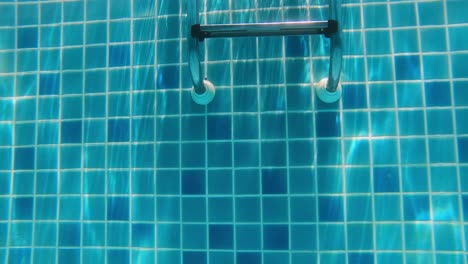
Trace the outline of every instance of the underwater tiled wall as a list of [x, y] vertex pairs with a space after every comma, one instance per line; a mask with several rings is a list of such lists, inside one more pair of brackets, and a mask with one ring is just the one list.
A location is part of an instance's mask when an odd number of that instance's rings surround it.
[[[0, 1], [0, 263], [227, 263], [272, 264], [351, 263], [467, 263], [468, 239], [468, 68], [468, 27], [468, 2], [461, 0], [423, 0], [417, 1], [343, 0], [340, 18], [343, 41], [342, 100], [332, 104], [322, 103], [316, 96], [312, 85], [328, 75], [328, 40], [320, 36], [272, 37], [204, 40], [204, 70], [217, 89], [215, 100], [206, 107], [195, 104], [190, 97], [191, 82], [187, 62], [185, 1], [160, 0]], [[324, 0], [203, 0], [200, 8], [202, 23], [239, 23], [328, 19], [328, 1]]]

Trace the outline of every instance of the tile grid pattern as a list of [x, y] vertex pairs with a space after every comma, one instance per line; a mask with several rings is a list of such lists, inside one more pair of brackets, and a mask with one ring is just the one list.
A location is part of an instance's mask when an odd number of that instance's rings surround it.
[[[34, 169], [35, 179], [41, 173], [60, 171], [61, 176], [57, 177], [59, 187], [62, 181], [62, 175], [78, 173], [81, 193], [85, 193], [85, 177], [88, 172], [106, 173], [104, 193], [102, 195], [93, 196], [93, 194], [82, 196], [73, 192], [60, 194], [55, 199], [58, 206], [55, 214], [56, 234], [56, 241], [52, 248], [58, 252], [51, 254], [59, 260], [63, 256], [76, 254], [74, 246], [70, 248], [63, 247], [68, 241], [61, 241], [60, 230], [66, 231], [68, 216], [64, 213], [64, 219], [62, 218], [62, 204], [69, 199], [79, 198], [84, 211], [80, 210], [80, 216], [74, 220], [73, 215], [70, 224], [80, 222], [79, 246], [84, 248], [85, 224], [94, 224], [94, 221], [85, 220], [85, 198], [107, 198], [107, 202], [103, 202], [107, 214], [107, 219], [121, 216], [109, 214], [112, 197], [124, 198], [130, 194], [131, 197], [140, 197], [140, 194], [133, 194], [132, 181], [129, 181], [130, 186], [127, 191], [112, 193], [111, 172], [132, 173], [132, 180], [137, 177], [133, 175], [140, 171], [150, 171], [152, 167], [157, 172], [156, 182], [159, 180], [160, 167], [165, 167], [164, 164], [158, 164], [158, 160], [163, 155], [173, 154], [162, 150], [160, 147], [165, 145], [177, 148], [178, 165], [169, 165], [167, 171], [175, 171], [181, 176], [179, 191], [184, 193], [184, 172], [201, 168], [208, 172], [206, 180], [203, 180], [204, 190], [195, 196], [187, 195], [191, 192], [188, 190], [183, 196], [176, 193], [167, 197], [156, 191], [156, 204], [153, 213], [156, 212], [159, 220], [159, 213], [167, 211], [163, 209], [164, 203], [170, 203], [171, 198], [178, 199], [180, 220], [158, 221], [158, 223], [174, 224], [180, 226], [178, 231], [180, 247], [174, 246], [172, 251], [179, 259], [188, 259], [185, 254], [193, 259], [205, 258], [215, 262], [217, 257], [221, 258], [225, 252], [227, 255], [223, 258], [230, 259], [232, 252], [229, 250], [219, 252], [215, 249], [209, 249], [211, 225], [226, 224], [224, 221], [210, 220], [210, 207], [212, 198], [227, 198], [232, 200], [232, 219], [237, 219], [236, 200], [240, 195], [210, 195], [210, 173], [224, 169], [230, 171], [231, 182], [231, 192], [235, 193], [236, 172], [243, 171], [240, 167], [258, 170], [257, 178], [270, 170], [283, 169], [290, 181], [285, 181], [287, 188], [278, 198], [264, 193], [261, 197], [259, 194], [248, 196], [245, 198], [257, 199], [260, 204], [257, 208], [260, 212], [261, 223], [246, 224], [249, 228], [259, 228], [261, 248], [266, 250], [254, 250], [251, 255], [239, 253], [232, 256], [238, 260], [242, 258], [256, 258], [255, 252], [263, 252], [263, 263], [269, 263], [271, 257], [283, 258], [286, 252], [286, 257], [292, 263], [301, 263], [300, 250], [294, 250], [292, 242], [296, 234], [291, 230], [292, 226], [298, 226], [298, 222], [291, 218], [293, 197], [299, 199], [306, 195], [296, 194], [291, 190], [292, 171], [309, 168], [304, 161], [299, 161], [300, 165], [292, 165], [291, 163], [298, 160], [290, 155], [295, 155], [289, 151], [294, 148], [291, 145], [293, 142], [303, 143], [310, 135], [300, 140], [291, 139], [290, 131], [296, 131], [298, 128], [289, 124], [293, 124], [289, 114], [309, 114], [315, 123], [313, 127], [316, 129], [317, 137], [310, 139], [313, 143], [317, 158], [314, 161], [318, 166], [313, 166], [315, 171], [316, 188], [319, 193], [316, 200], [315, 216], [321, 222], [316, 224], [315, 220], [310, 222], [316, 229], [318, 259], [325, 263], [331, 259], [348, 261], [350, 264], [355, 258], [368, 259], [366, 253], [371, 253], [374, 262], [382, 262], [386, 256], [387, 258], [400, 256], [406, 263], [411, 263], [416, 258], [434, 261], [451, 260], [451, 262], [464, 262], [463, 249], [465, 249], [464, 243], [453, 247], [443, 245], [441, 237], [438, 241], [436, 236], [441, 236], [444, 233], [455, 236], [463, 236], [463, 224], [460, 218], [465, 210], [463, 206], [464, 197], [462, 186], [463, 176], [466, 177], [466, 165], [461, 166], [459, 164], [466, 164], [466, 154], [461, 155], [463, 138], [466, 138], [466, 129], [458, 117], [466, 116], [467, 103], [456, 104], [454, 82], [466, 82], [466, 77], [454, 69], [461, 66], [455, 63], [466, 55], [466, 51], [460, 51], [455, 47], [453, 52], [451, 48], [450, 30], [456, 31], [458, 28], [466, 29], [466, 21], [456, 26], [450, 26], [449, 15], [444, 15], [444, 25], [439, 28], [444, 28], [444, 35], [447, 42], [445, 45], [447, 50], [441, 52], [424, 52], [421, 31], [440, 27], [428, 26], [400, 27], [393, 24], [393, 14], [398, 12], [391, 11], [394, 6], [413, 5], [417, 23], [421, 23], [420, 18], [417, 17], [419, 5], [443, 3], [444, 12], [448, 3], [438, 1], [422, 1], [421, 4], [408, 1], [346, 4], [347, 9], [359, 8], [363, 15], [363, 25], [372, 27], [372, 21], [367, 24], [368, 17], [371, 21], [377, 14], [370, 11], [381, 7], [386, 11], [389, 29], [384, 26], [376, 29], [350, 29], [345, 31], [345, 35], [357, 33], [363, 35], [363, 55], [349, 55], [345, 57], [345, 72], [358, 74], [359, 71], [351, 69], [357, 59], [364, 64], [365, 76], [344, 76], [347, 91], [354, 89], [357, 91], [354, 96], [350, 91], [340, 104], [331, 108], [319, 104], [313, 98], [309, 106], [314, 105], [316, 108], [293, 108], [293, 103], [289, 104], [294, 96], [290, 96], [291, 87], [288, 86], [287, 91], [278, 92], [273, 89], [285, 80], [288, 80], [288, 69], [292, 68], [292, 64], [302, 60], [295, 58], [286, 58], [288, 40], [281, 39], [280, 50], [282, 50], [280, 59], [274, 57], [271, 60], [268, 55], [266, 58], [258, 58], [265, 43], [272, 44], [263, 39], [255, 39], [256, 58], [235, 60], [235, 53], [240, 51], [234, 50], [234, 41], [226, 41], [230, 49], [230, 56], [226, 60], [211, 60], [210, 56], [216, 56], [214, 53], [220, 53], [220, 50], [207, 48], [207, 61], [210, 61], [205, 67], [210, 77], [216, 78], [210, 74], [222, 68], [226, 63], [229, 68], [229, 81], [220, 87], [217, 99], [224, 96], [225, 103], [234, 100], [229, 106], [229, 112], [219, 104], [207, 109], [189, 106], [189, 109], [185, 108], [190, 102], [188, 89], [183, 89], [181, 95], [180, 90], [173, 91], [172, 88], [154, 91], [137, 91], [120, 90], [112, 85], [112, 71], [119, 73], [113, 76], [124, 76], [121, 74], [129, 70], [129, 86], [134, 85], [136, 74], [133, 69], [140, 69], [140, 66], [134, 67], [135, 57], [131, 55], [135, 50], [131, 48], [137, 44], [151, 43], [151, 40], [134, 42], [135, 32], [131, 30], [129, 32], [129, 41], [119, 42], [115, 45], [102, 44], [96, 46], [103, 47], [109, 51], [106, 54], [111, 54], [111, 47], [118, 47], [117, 51], [125, 50], [125, 45], [128, 45], [129, 62], [123, 62], [123, 65], [116, 70], [111, 69], [113, 60], [110, 55], [105, 59], [106, 89], [96, 93], [87, 93], [83, 97], [78, 94], [64, 95], [62, 92], [49, 95], [47, 93], [41, 94], [42, 73], [41, 61], [42, 48], [37, 52], [37, 61], [36, 69], [41, 69], [40, 74], [37, 70], [29, 72], [28, 75], [36, 75], [36, 84], [40, 90], [16, 101], [30, 100], [28, 102], [33, 102], [35, 110], [34, 117], [24, 119], [24, 112], [19, 111], [21, 105], [17, 104], [13, 109], [12, 119], [2, 120], [2, 125], [10, 125], [12, 131], [12, 142], [15, 142], [15, 149], [33, 149], [34, 155], [38, 160], [41, 148], [46, 151], [55, 147], [58, 161], [56, 167], [42, 167], [39, 162], [33, 163], [33, 168], [17, 163], [16, 155], [7, 154], [8, 157], [11, 155], [10, 167], [2, 165], [1, 169], [5, 179], [11, 168], [15, 168], [13, 181], [10, 183], [13, 189], [17, 188], [17, 175], [28, 172], [30, 169]], [[227, 117], [229, 123], [235, 124], [230, 129], [235, 130], [237, 120], [251, 114], [258, 127], [257, 136], [246, 140], [226, 140], [226, 138], [210, 140], [219, 136], [209, 129], [211, 121], [226, 121], [222, 119]], [[451, 200], [442, 200], [455, 195], [458, 205], [455, 212], [459, 216], [442, 219], [447, 222], [436, 222], [433, 224], [414, 225], [415, 222], [405, 219], [406, 207], [421, 201], [423, 206], [429, 209], [429, 219], [435, 219], [436, 214], [442, 211], [434, 212], [437, 209], [437, 203], [444, 203], [449, 206], [451, 203], [446, 203]], [[161, 39], [157, 41], [156, 56], [151, 61], [158, 62], [161, 57], [165, 57], [162, 53], [158, 56], [161, 45], [179, 43], [179, 56], [174, 62], [158, 63], [159, 73], [156, 78], [170, 75], [171, 70], [177, 69], [178, 84], [173, 86], [177, 89], [182, 84], [182, 87], [189, 87], [186, 72], [180, 69], [184, 62], [183, 39], [177, 36], [175, 38]], [[175, 114], [162, 114], [159, 118], [159, 111], [156, 111], [156, 116], [149, 113], [152, 111], [145, 111], [140, 115], [134, 113], [133, 103], [136, 102], [137, 95], [154, 95], [155, 102], [162, 102], [170, 94], [179, 98], [178, 111]], [[105, 228], [104, 245], [106, 246], [106, 255], [104, 256], [109, 263], [114, 257], [127, 254], [128, 257], [144, 253], [136, 252], [125, 253], [129, 245], [124, 243], [116, 246], [108, 243], [115, 243], [120, 239], [109, 238], [109, 231], [112, 226], [114, 229], [122, 226], [127, 229], [128, 241], [133, 241], [133, 237], [138, 237], [132, 231], [138, 227], [125, 221], [114, 223], [109, 221], [108, 224], [103, 225]], [[262, 238], [265, 237], [264, 227], [278, 227], [278, 225], [287, 225], [289, 244], [286, 251], [280, 251], [265, 249], [265, 241]], [[21, 219], [22, 218], [14, 215], [15, 205], [25, 201], [20, 199], [35, 197], [42, 198], [41, 195], [22, 194], [21, 190], [11, 196], [2, 196], [2, 198], [12, 201], [9, 207], [12, 210], [9, 215], [11, 225], [7, 228], [10, 238], [15, 230], [23, 231], [28, 229], [26, 225], [18, 225], [31, 223], [33, 230], [37, 230], [36, 224]], [[81, 73], [80, 69], [66, 69], [67, 66], [66, 54], [71, 50], [80, 49], [80, 44], [71, 48], [64, 47], [66, 26], [82, 25], [81, 21], [69, 23], [65, 21], [65, 4], [61, 5], [62, 23], [57, 24], [59, 26], [62, 38], [60, 48], [60, 54], [64, 54], [60, 68], [49, 73]], [[396, 51], [395, 32], [415, 29], [419, 35], [417, 52], [403, 52], [401, 55]], [[347, 172], [352, 170], [368, 170], [370, 188], [367, 191], [349, 192], [344, 183], [347, 183], [349, 178]], [[444, 78], [436, 78], [427, 76], [425, 67], [432, 64], [425, 64], [426, 53], [428, 58], [446, 54], [446, 66], [450, 69]], [[404, 189], [409, 187], [404, 183], [405, 177], [413, 177], [411, 174], [405, 174], [405, 170], [422, 169], [426, 176], [427, 189], [409, 192]], [[382, 202], [377, 206], [377, 198], [386, 204], [396, 197], [399, 205], [399, 219], [380, 221], [377, 211], [382, 204]], [[415, 106], [409, 105], [401, 107], [399, 98], [407, 99], [407, 97], [399, 97], [399, 92], [408, 93], [406, 85], [420, 85], [420, 80], [426, 80], [424, 86], [419, 86], [420, 96], [420, 103]], [[258, 161], [243, 166], [242, 163], [237, 169], [236, 162], [236, 154], [242, 146], [258, 146]], [[179, 122], [174, 130], [181, 130], [178, 136], [167, 142], [158, 140], [158, 128], [165, 125], [159, 125], [159, 121], [164, 122], [171, 118]], [[62, 140], [61, 144], [57, 142], [42, 147], [39, 125], [44, 124], [44, 128], [48, 123], [60, 125], [62, 127], [57, 129], [57, 138]], [[356, 243], [352, 236], [352, 227], [365, 230], [369, 224], [372, 225], [372, 247], [366, 248], [362, 243], [358, 248], [352, 248]], [[422, 132], [408, 134], [400, 131], [404, 130], [405, 119], [399, 116], [404, 114], [420, 113], [422, 117]], [[204, 220], [184, 221], [185, 215], [191, 215], [191, 210], [184, 210], [184, 202], [199, 199], [204, 203]], [[422, 140], [426, 155], [423, 160], [404, 160], [405, 150], [402, 145], [407, 144], [406, 147], [414, 141]], [[86, 100], [100, 96], [106, 99], [108, 109], [105, 111], [105, 117], [85, 116], [88, 110], [95, 107], [87, 107]], [[241, 92], [239, 90], [254, 90], [254, 99], [257, 105], [248, 115], [237, 111]], [[145, 119], [153, 120], [153, 139], [134, 140], [139, 131], [131, 129], [136, 121]], [[425, 84], [439, 83], [446, 80], [450, 85], [450, 104], [440, 106], [430, 98], [436, 97], [433, 93], [441, 91], [446, 92], [443, 88], [431, 89], [430, 86]], [[230, 147], [230, 166], [220, 165], [210, 156], [210, 147], [218, 144]], [[94, 147], [94, 149], [103, 148], [106, 156], [104, 167], [86, 168], [87, 162], [91, 162], [84, 157], [89, 153], [85, 149]], [[429, 228], [431, 246], [417, 245], [415, 249], [407, 246], [413, 242], [407, 239], [414, 239], [414, 234], [411, 235], [411, 228]], [[107, 133], [107, 140], [98, 141], [95, 144], [84, 140], [92, 140], [91, 136], [85, 136], [87, 123], [100, 122], [104, 135]], [[58, 118], [51, 118], [52, 122], [41, 120], [41, 113], [45, 111], [41, 108], [41, 101], [56, 101], [59, 105]], [[280, 212], [280, 219], [286, 214], [287, 220], [271, 220], [272, 216], [266, 216], [268, 212], [266, 204], [272, 204], [275, 199], [283, 203], [286, 198], [286, 211], [283, 216]], [[308, 56], [307, 61], [311, 61], [314, 65], [310, 65], [310, 71], [314, 73], [323, 73], [323, 64], [328, 58], [318, 50], [317, 56], [311, 42], [307, 44], [315, 57]], [[140, 145], [152, 148], [153, 154], [150, 165], [139, 166], [138, 159], [135, 158], [136, 153], [139, 153], [135, 147]], [[67, 131], [65, 123], [84, 120], [79, 129], [82, 131], [78, 142], [72, 138], [70, 143], [63, 132]], [[406, 69], [416, 61], [413, 61], [415, 55], [418, 61], [417, 65], [421, 66], [419, 76], [412, 81], [405, 81], [405, 74], [397, 70], [397, 65]], [[240, 82], [234, 73], [245, 66], [255, 65], [256, 78], [251, 82], [248, 79], [246, 83]], [[367, 134], [361, 134], [361, 131], [347, 131], [348, 127], [346, 121], [356, 122], [356, 117], [362, 113], [366, 116]], [[183, 245], [191, 239], [188, 237], [185, 239], [184, 234], [202, 229], [206, 240], [204, 246]], [[270, 77], [274, 80], [271, 84], [264, 84], [268, 80], [262, 75], [267, 67], [265, 62], [276, 64], [282, 72], [282, 78]], [[351, 216], [353, 210], [357, 210], [356, 201], [370, 201], [372, 216], [368, 219], [364, 216]], [[380, 54], [373, 43], [380, 38], [374, 35], [382, 31], [388, 31], [389, 49]], [[106, 34], [109, 41], [112, 37], [112, 23], [120, 25], [130, 24], [129, 29], [138, 19], [105, 19], [108, 28]], [[451, 187], [447, 190], [441, 190], [443, 187], [436, 177], [455, 173], [456, 191]], [[63, 116], [68, 114], [66, 105], [76, 100], [81, 101], [81, 115], [86, 118]], [[280, 147], [283, 150], [278, 152], [281, 153], [285, 161], [276, 164], [274, 161], [269, 163], [265, 156], [271, 151], [270, 147]], [[184, 134], [184, 128], [194, 128], [188, 125], [202, 121], [204, 125], [201, 128], [201, 137], [193, 139], [186, 133]], [[71, 164], [65, 159], [68, 149], [80, 149], [79, 165]], [[274, 100], [275, 91], [287, 102], [278, 109], [284, 109], [279, 111], [273, 107], [268, 107], [266, 100]], [[385, 149], [395, 148], [395, 157], [389, 157], [389, 160], [379, 161], [379, 155], [384, 153], [375, 150], [381, 150], [379, 143], [386, 145]], [[21, 134], [21, 128], [27, 128], [28, 125], [34, 125], [34, 142], [22, 143], [25, 134]], [[392, 175], [395, 166], [397, 170], [397, 195], [392, 194], [394, 189], [378, 190], [376, 184], [394, 184], [395, 179]], [[341, 233], [344, 242], [343, 246], [329, 242], [330, 244], [326, 245], [326, 238], [331, 232]], [[382, 76], [376, 76], [375, 70], [386, 61], [390, 63], [390, 72], [392, 73], [392, 78], [385, 80], [386, 77], [384, 68]], [[17, 83], [21, 73], [1, 72], [2, 83], [11, 76], [14, 76], [13, 83], [15, 88], [20, 89], [22, 86]], [[342, 123], [339, 125], [336, 134], [333, 129], [329, 130], [322, 123], [331, 120], [338, 115]], [[385, 242], [383, 238], [394, 233], [401, 237], [401, 249], [398, 244], [380, 244]], [[198, 150], [200, 146], [203, 149], [203, 162], [199, 164], [185, 154], [193, 155], [192, 150]], [[285, 123], [278, 129], [283, 132], [276, 134], [267, 130], [272, 130], [268, 124], [269, 117], [273, 122], [283, 121]], [[336, 146], [332, 150], [340, 155], [336, 158], [332, 156], [323, 159], [319, 157], [326, 153], [324, 150], [327, 146]], [[211, 12], [214, 16], [228, 13], [231, 19], [242, 20], [240, 16], [245, 12]], [[450, 112], [450, 118], [447, 119], [452, 121], [448, 127], [452, 129], [445, 130], [445, 126], [438, 131], [437, 124], [442, 124], [446, 118], [440, 115]], [[95, 92], [86, 85], [88, 72], [100, 72], [98, 67], [96, 70], [85, 71], [81, 88], [88, 92]], [[8, 258], [16, 256], [11, 251], [20, 255], [22, 251], [14, 251], [16, 246], [12, 244], [15, 241], [8, 239]], [[320, 210], [322, 204], [336, 205], [338, 209], [327, 216], [327, 213]], [[158, 21], [173, 18], [175, 21], [179, 21], [180, 13], [171, 15], [158, 15]], [[154, 228], [153, 243], [155, 247], [160, 241], [158, 234], [165, 229]], [[33, 218], [40, 219], [38, 201], [33, 202]], [[131, 221], [135, 209], [127, 198], [128, 213], [127, 219]], [[122, 113], [115, 112], [119, 105], [114, 102], [128, 101], [124, 106], [128, 109]], [[236, 228], [236, 231], [231, 231], [233, 237], [237, 238], [241, 234], [237, 232], [243, 225], [236, 222], [230, 229]], [[22, 56], [35, 49], [15, 52], [15, 61], [21, 61]], [[378, 100], [389, 90], [392, 97], [390, 105], [388, 102]], [[338, 175], [331, 175], [338, 178], [331, 180], [321, 175], [326, 175], [326, 171], [339, 171]], [[360, 147], [367, 150], [361, 162], [359, 153], [353, 152]], [[83, 47], [82, 54], [83, 54], [82, 65], [87, 65], [87, 49]], [[389, 183], [375, 177], [384, 178], [380, 172], [387, 169]], [[48, 247], [39, 246], [40, 249], [34, 248], [31, 258], [36, 259], [36, 251], [41, 253], [42, 248], [48, 249]], [[15, 3], [15, 10], [35, 3]], [[303, 88], [309, 85], [305, 78], [298, 82], [298, 86]], [[11, 96], [1, 98], [3, 107], [11, 100]], [[42, 26], [38, 29], [38, 43], [42, 43]], [[11, 148], [7, 144], [1, 147], [2, 153], [7, 153]], [[32, 180], [32, 189], [37, 192], [38, 180]], [[264, 17], [258, 9], [254, 11], [257, 20]], [[12, 63], [16, 66], [15, 72], [21, 72], [20, 67], [26, 67], [19, 63]], [[59, 87], [65, 89], [66, 82], [61, 78]], [[119, 130], [128, 130], [128, 134], [113, 134]], [[326, 184], [342, 184], [327, 190]], [[388, 125], [377, 120], [391, 120], [393, 124]], [[447, 159], [434, 153], [440, 152], [449, 155]], [[107, 5], [109, 17], [112, 12], [111, 3]], [[168, 82], [164, 80], [160, 83], [158, 78], [159, 89]], [[142, 224], [154, 224], [153, 221], [137, 221]], [[407, 122], [414, 122], [417, 118], [406, 117]], [[84, 263], [86, 256], [85, 251], [80, 251]], [[133, 141], [138, 144], [118, 143], [122, 139], [123, 142]], [[122, 163], [120, 168], [114, 166], [127, 159], [128, 163]], [[122, 158], [115, 157], [115, 154], [123, 151]], [[367, 100], [363, 102], [357, 97], [364, 95]], [[266, 187], [259, 182], [259, 193], [262, 193], [262, 187]], [[2, 51], [2, 55], [14, 52], [10, 50]], [[155, 27], [155, 36], [159, 36], [158, 26]], [[267, 12], [274, 12], [277, 8], [268, 8]], [[237, 135], [229, 130], [229, 138]], [[142, 194], [142, 198], [150, 198], [152, 195]], [[239, 247], [233, 238], [232, 247]], [[451, 227], [462, 226], [458, 232]], [[179, 31], [183, 32], [182, 23], [179, 23]], [[37, 244], [25, 242], [25, 245], [33, 246]], [[46, 195], [44, 198], [53, 198], [54, 195]], [[431, 127], [429, 120], [436, 120]], [[110, 124], [115, 125], [117, 129], [111, 129]], [[430, 257], [420, 253], [422, 249]], [[42, 220], [36, 220], [35, 223], [41, 224]], [[96, 226], [100, 223], [107, 223], [103, 221], [97, 221]], [[86, 23], [86, 30], [81, 33], [89, 32]], [[187, 249], [179, 253], [179, 248]], [[261, 2], [255, 2], [257, 8]], [[151, 147], [152, 143], [156, 143], [156, 147]], [[456, 90], [463, 95], [463, 90]], [[284, 9], [280, 13], [284, 17]], [[116, 120], [115, 124], [111, 123], [111, 120]], [[153, 257], [158, 259], [159, 253]], [[344, 109], [338, 113], [337, 110], [342, 108]], [[83, 9], [86, 18], [86, 8]], [[21, 166], [26, 166], [22, 172]], [[270, 217], [270, 222], [264, 218]], [[440, 97], [443, 102], [444, 94]], [[15, 39], [15, 46], [19, 46]], [[446, 181], [453, 181], [453, 177]], [[175, 102], [168, 99], [166, 102]], [[391, 242], [398, 239], [389, 239]], [[199, 254], [201, 251], [208, 254]], [[230, 3], [231, 8], [235, 3]], [[161, 257], [161, 262], [166, 256]], [[18, 14], [15, 16], [18, 18], [21, 16]], [[40, 14], [38, 19], [42, 21]], [[226, 117], [226, 113], [232, 113]], [[417, 148], [409, 152], [417, 151]], [[120, 179], [116, 175], [114, 179]], [[10, 221], [2, 221], [3, 224]], [[266, 160], [264, 165], [262, 159]], [[445, 173], [440, 171], [446, 169]], [[10, 4], [3, 4], [8, 7]], [[6, 30], [8, 27], [1, 27]], [[15, 94], [18, 96], [18, 89]], [[277, 115], [284, 115], [278, 118]], [[131, 246], [134, 249], [139, 247]], [[318, 74], [314, 74], [314, 79]], [[248, 96], [241, 97], [247, 99]], [[398, 110], [394, 107], [398, 105]], [[368, 198], [370, 192], [371, 199]], [[142, 66], [142, 68], [151, 68]], [[266, 89], [272, 88], [272, 91]], [[125, 121], [128, 118], [128, 124]]]

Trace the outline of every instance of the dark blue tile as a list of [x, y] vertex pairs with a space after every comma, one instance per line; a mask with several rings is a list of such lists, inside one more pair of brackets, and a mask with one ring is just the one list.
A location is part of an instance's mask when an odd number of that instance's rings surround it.
[[60, 75], [58, 74], [40, 74], [39, 94], [42, 95], [58, 95], [60, 92]]
[[59, 249], [58, 260], [59, 263], [75, 264], [79, 264], [80, 262], [80, 250], [78, 249]]
[[262, 172], [262, 193], [265, 194], [286, 194], [287, 190], [287, 181], [286, 174], [287, 174], [286, 170], [282, 169], [263, 169]]
[[374, 192], [398, 192], [399, 190], [399, 175], [398, 168], [396, 167], [377, 167], [373, 169], [374, 187]]
[[59, 226], [59, 246], [72, 247], [79, 247], [80, 245], [80, 239], [81, 227], [80, 223], [60, 223]]
[[177, 66], [158, 66], [157, 81], [157, 89], [166, 89], [177, 88], [180, 86], [179, 79], [179, 74], [180, 68]]
[[234, 238], [233, 231], [233, 225], [218, 225], [213, 224], [209, 225], [209, 245], [210, 249], [233, 249], [233, 236]]
[[12, 219], [15, 220], [32, 220], [33, 216], [33, 210], [34, 202], [33, 198], [14, 198], [12, 202]]
[[112, 249], [107, 251], [107, 260], [109, 263], [118, 264], [126, 264], [130, 263], [130, 251], [128, 250], [118, 249]]
[[18, 33], [17, 31], [18, 37], [17, 42], [17, 46], [19, 49], [24, 48], [37, 48], [38, 46], [38, 30], [35, 26], [34, 28], [18, 28]]
[[371, 253], [349, 253], [348, 256], [348, 263], [352, 263], [369, 264], [373, 264], [374, 262], [374, 255]]
[[32, 249], [30, 248], [9, 248], [8, 260], [6, 263], [18, 264], [21, 263], [31, 263], [31, 255]]
[[460, 163], [468, 163], [468, 137], [460, 137], [457, 139], [458, 149], [458, 158]]
[[30, 170], [34, 169], [35, 155], [35, 149], [33, 148], [15, 148], [14, 152], [15, 158], [14, 168], [17, 170]]
[[343, 201], [342, 197], [319, 197], [319, 220], [321, 221], [328, 222], [332, 222], [343, 221], [344, 217], [343, 212]]
[[113, 46], [109, 46], [109, 67], [117, 67], [126, 66], [130, 65], [130, 46], [128, 45], [117, 45]]
[[67, 121], [61, 123], [61, 143], [81, 143], [82, 141], [82, 121]]
[[316, 135], [319, 137], [338, 137], [341, 135], [340, 128], [340, 116], [338, 112], [318, 112], [316, 115]]
[[420, 60], [419, 56], [415, 55], [410, 55], [406, 56], [395, 56], [394, 60], [395, 66], [395, 72], [396, 80], [417, 80], [421, 78], [420, 75]]
[[367, 103], [366, 86], [364, 85], [344, 85], [343, 88], [342, 102], [344, 110], [345, 109], [358, 109], [367, 108]]
[[107, 200], [107, 220], [125, 221], [129, 219], [129, 198], [127, 197], [109, 197]]
[[202, 195], [206, 193], [205, 186], [205, 171], [203, 170], [184, 170], [182, 173], [182, 193], [184, 194], [195, 195]]
[[155, 243], [155, 239], [154, 235], [155, 227], [153, 224], [133, 224], [132, 227], [132, 246], [134, 247], [153, 248]]
[[288, 226], [286, 225], [264, 225], [263, 228], [263, 245], [264, 249], [269, 250], [288, 250], [289, 248], [289, 233]]
[[194, 251], [183, 251], [183, 264], [206, 264], [207, 262], [207, 257], [206, 252]]
[[404, 221], [425, 221], [430, 220], [429, 199], [428, 195], [405, 195], [403, 200], [404, 212]]
[[450, 106], [451, 104], [450, 82], [428, 82], [424, 84], [425, 96], [426, 106], [430, 107], [435, 106]]
[[262, 262], [262, 257], [260, 253], [258, 252], [237, 252], [236, 257], [237, 257], [237, 261], [236, 264], [243, 264], [247, 263], [252, 264], [261, 264]]
[[122, 142], [129, 141], [130, 131], [129, 124], [129, 120], [127, 119], [111, 119], [113, 120], [108, 120], [108, 131], [107, 140], [110, 142]]
[[208, 139], [212, 140], [216, 140], [231, 139], [231, 130], [232, 132], [231, 123], [231, 116], [226, 116], [222, 115], [220, 116], [216, 115], [218, 116], [208, 116]]
[[309, 47], [308, 42], [309, 44], [308, 38], [303, 36], [290, 36], [285, 38], [286, 42], [286, 56], [289, 57], [305, 57], [309, 55]]
[[463, 221], [467, 222], [468, 220], [468, 195], [463, 195], [462, 198], [462, 204], [463, 212], [462, 210], [463, 217]]

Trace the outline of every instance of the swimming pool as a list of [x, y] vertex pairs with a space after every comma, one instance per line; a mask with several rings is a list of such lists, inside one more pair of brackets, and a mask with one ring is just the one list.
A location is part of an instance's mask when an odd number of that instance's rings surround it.
[[[311, 85], [327, 75], [329, 41], [320, 36], [268, 37], [205, 40], [203, 69], [217, 86], [216, 97], [207, 107], [192, 102], [186, 43], [186, 8], [182, 1], [160, 0], [0, 1], [0, 193], [0, 263], [264, 263], [467, 263], [468, 175], [468, 73], [466, 69], [468, 32], [467, 1], [458, 0], [411, 1], [343, 0], [341, 23], [343, 40], [342, 100], [329, 105], [318, 100]], [[305, 0], [266, 1], [262, 0], [229, 1], [207, 0], [202, 5], [202, 20], [207, 23], [265, 22], [327, 19], [327, 1]]]

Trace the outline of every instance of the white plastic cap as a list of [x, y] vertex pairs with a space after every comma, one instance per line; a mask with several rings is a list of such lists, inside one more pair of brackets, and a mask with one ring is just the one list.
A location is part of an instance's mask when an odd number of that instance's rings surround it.
[[324, 78], [319, 82], [315, 84], [315, 88], [317, 96], [321, 99], [320, 100], [326, 103], [333, 103], [337, 101], [341, 98], [342, 90], [340, 81], [338, 84], [335, 92], [331, 92], [327, 90], [327, 88], [328, 78]]
[[194, 87], [191, 91], [191, 96], [195, 103], [202, 105], [206, 105], [212, 101], [215, 95], [215, 86], [209, 81], [204, 79], [203, 84], [205, 88], [205, 89], [204, 93], [200, 94], [196, 93]]

